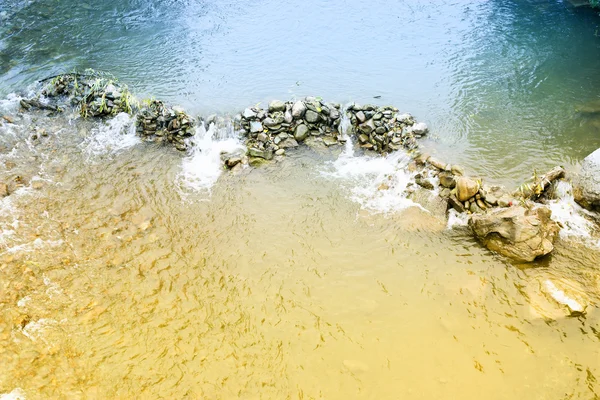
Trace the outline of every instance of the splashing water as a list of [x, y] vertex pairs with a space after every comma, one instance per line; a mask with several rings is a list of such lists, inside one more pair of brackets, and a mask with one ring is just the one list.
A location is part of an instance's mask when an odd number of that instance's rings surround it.
[[560, 236], [564, 239], [569, 238], [577, 238], [582, 239], [587, 242], [590, 242], [597, 246], [600, 243], [597, 238], [595, 240], [592, 234], [594, 229], [594, 225], [592, 221], [588, 219], [589, 213], [575, 202], [573, 195], [572, 187], [570, 183], [561, 181], [557, 183], [556, 192], [557, 199], [548, 202], [548, 206], [552, 212], [552, 219], [562, 225], [560, 232]]
[[106, 123], [93, 130], [89, 137], [83, 142], [84, 151], [91, 156], [100, 156], [110, 154], [116, 154], [137, 144], [141, 143], [140, 137], [136, 136], [134, 119], [126, 113], [120, 113]]
[[390, 213], [399, 211], [403, 209], [417, 205], [406, 197], [406, 190], [411, 177], [406, 168], [410, 159], [405, 153], [398, 151], [385, 157], [355, 156], [352, 141], [348, 138], [345, 150], [338, 159], [330, 164], [331, 170], [322, 172], [324, 176], [342, 180], [344, 185], [350, 190], [350, 200], [360, 204], [362, 208], [378, 213]]
[[196, 133], [192, 140], [194, 145], [191, 154], [182, 161], [182, 171], [178, 178], [181, 187], [191, 189], [195, 191], [210, 193], [212, 187], [217, 181], [223, 170], [223, 163], [221, 159], [221, 154], [226, 153], [237, 153], [242, 154], [245, 152], [245, 148], [236, 134], [230, 122], [228, 122], [222, 127], [218, 127], [215, 123], [211, 123], [207, 129], [203, 124], [196, 129]]
[[0, 394], [0, 400], [26, 400], [25, 392], [21, 389], [17, 388], [13, 390], [10, 393]]

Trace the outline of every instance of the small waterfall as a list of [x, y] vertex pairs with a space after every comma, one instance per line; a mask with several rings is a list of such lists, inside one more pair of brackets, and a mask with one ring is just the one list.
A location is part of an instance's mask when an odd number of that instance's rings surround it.
[[182, 166], [182, 171], [179, 176], [179, 181], [182, 187], [191, 189], [195, 191], [204, 191], [210, 193], [211, 188], [217, 181], [223, 170], [223, 162], [220, 155], [224, 153], [238, 154], [242, 155], [245, 151], [245, 147], [241, 141], [233, 126], [232, 121], [228, 119], [220, 119], [209, 123], [203, 123], [196, 128], [196, 133], [191, 139], [192, 149], [188, 156], [183, 159]]
[[562, 228], [559, 235], [563, 238], [580, 238], [586, 241], [594, 241], [596, 246], [599, 244], [598, 238], [594, 239], [592, 235], [594, 232], [594, 223], [589, 219], [590, 213], [578, 205], [575, 201], [573, 195], [573, 189], [570, 183], [562, 181], [558, 181], [556, 187], [555, 194], [557, 198], [548, 202], [548, 206], [552, 212], [552, 219], [561, 224]]
[[84, 151], [90, 156], [99, 156], [109, 154], [116, 154], [141, 142], [141, 139], [136, 135], [135, 118], [125, 113], [120, 113], [113, 118], [93, 129], [91, 133], [83, 143]]

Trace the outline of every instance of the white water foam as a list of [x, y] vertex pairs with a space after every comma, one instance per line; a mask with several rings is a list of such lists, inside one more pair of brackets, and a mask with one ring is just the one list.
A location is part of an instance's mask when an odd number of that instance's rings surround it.
[[452, 208], [448, 212], [448, 216], [447, 229], [451, 230], [456, 227], [460, 227], [467, 226], [469, 217], [467, 213], [460, 213]]
[[[341, 180], [350, 192], [350, 199], [360, 204], [362, 208], [373, 212], [385, 214], [395, 212], [418, 205], [406, 198], [407, 185], [411, 180], [411, 175], [405, 170], [411, 158], [402, 151], [397, 151], [385, 157], [355, 156], [352, 139], [345, 134], [343, 119], [340, 125], [346, 141], [345, 150], [336, 161], [329, 164], [330, 169], [322, 172], [323, 176]], [[341, 112], [344, 117], [346, 112]]]
[[111, 154], [116, 154], [141, 142], [140, 138], [136, 135], [134, 119], [126, 113], [120, 113], [99, 127], [93, 129], [90, 135], [83, 143], [84, 151], [91, 156], [97, 156]]
[[182, 188], [192, 189], [193, 191], [204, 192], [210, 194], [211, 189], [223, 172], [223, 163], [221, 159], [221, 153], [244, 154], [245, 148], [234, 131], [233, 126], [229, 123], [223, 127], [219, 127], [215, 124], [211, 123], [208, 129], [203, 125], [196, 128], [196, 133], [192, 139], [193, 145], [192, 152], [182, 161], [182, 172], [178, 175], [178, 180]]
[[0, 400], [26, 400], [26, 396], [24, 391], [20, 388], [16, 388], [9, 393], [0, 394]]
[[556, 192], [557, 199], [548, 202], [548, 206], [552, 212], [552, 219], [562, 225], [560, 232], [561, 238], [566, 239], [578, 238], [591, 245], [596, 246], [600, 243], [597, 238], [593, 238], [593, 233], [595, 224], [589, 219], [590, 213], [578, 205], [575, 201], [572, 192], [572, 187], [570, 183], [561, 181], [557, 183]]

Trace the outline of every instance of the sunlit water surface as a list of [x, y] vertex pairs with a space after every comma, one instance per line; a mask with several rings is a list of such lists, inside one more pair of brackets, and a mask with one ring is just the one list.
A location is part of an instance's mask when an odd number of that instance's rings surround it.
[[[597, 99], [600, 64], [595, 14], [571, 9], [561, 2], [411, 2], [251, 2], [148, 1], [90, 2], [46, 1], [8, 1], [0, 5], [0, 93], [0, 114], [13, 116], [15, 124], [0, 123], [0, 181], [15, 182], [13, 194], [0, 200], [0, 398], [142, 398], [395, 399], [399, 398], [588, 399], [600, 397], [600, 243], [594, 226], [566, 193], [551, 207], [564, 226], [553, 254], [533, 264], [517, 265], [480, 247], [460, 221], [452, 227], [411, 203], [402, 194], [411, 178], [402, 152], [385, 158], [364, 157], [348, 148], [294, 150], [282, 162], [223, 174], [218, 154], [241, 146], [231, 131], [200, 128], [196, 138], [198, 151], [187, 154], [136, 139], [128, 116], [120, 115], [111, 121], [83, 121], [72, 114], [48, 118], [43, 113], [19, 114], [16, 96], [35, 80], [76, 66], [110, 70], [142, 96], [152, 95], [186, 106], [195, 113], [232, 112], [259, 101], [317, 94], [331, 101], [394, 104], [428, 122], [433, 132], [422, 147], [493, 181], [515, 184], [533, 171], [560, 164], [575, 168], [582, 157], [600, 146], [597, 119], [576, 109]], [[586, 316], [569, 316], [564, 297], [586, 306]]]

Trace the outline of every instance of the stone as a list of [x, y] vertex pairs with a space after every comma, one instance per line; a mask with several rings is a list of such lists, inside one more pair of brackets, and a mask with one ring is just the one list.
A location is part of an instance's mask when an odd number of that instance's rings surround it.
[[372, 119], [369, 120], [359, 125], [358, 127], [361, 132], [368, 135], [369, 134], [375, 130], [376, 128]]
[[286, 105], [285, 107], [285, 103], [279, 100], [274, 100], [269, 103], [269, 112], [285, 111]]
[[335, 108], [331, 108], [329, 112], [329, 115], [331, 119], [336, 120], [340, 118], [340, 114], [339, 110]]
[[433, 157], [429, 157], [429, 158], [427, 161], [429, 164], [442, 171], [446, 169], [446, 164], [439, 160]]
[[282, 149], [278, 149], [275, 153], [276, 156], [281, 156], [285, 155], [285, 149], [281, 148]]
[[471, 178], [465, 177], [456, 177], [456, 182], [457, 196], [458, 200], [463, 202], [476, 195], [479, 189], [479, 185], [478, 182]]
[[284, 115], [284, 121], [289, 124], [292, 123], [293, 119], [292, 113], [290, 111], [286, 111]]
[[583, 161], [579, 176], [573, 181], [573, 194], [576, 202], [586, 209], [593, 210], [600, 210], [600, 148], [587, 156]]
[[262, 132], [263, 130], [263, 126], [261, 122], [257, 121], [252, 121], [250, 125], [250, 129], [251, 133], [255, 133]]
[[439, 173], [438, 177], [440, 181], [442, 187], [451, 189], [455, 187], [456, 186], [456, 182], [454, 177], [452, 173], [445, 171], [443, 171]]
[[415, 182], [420, 186], [424, 188], [429, 190], [433, 190], [434, 188], [434, 186], [432, 182], [428, 179], [423, 177], [419, 174], [415, 176]]
[[451, 172], [455, 175], [463, 176], [465, 173], [464, 169], [462, 166], [458, 165], [454, 165], [452, 166], [451, 167]]
[[4, 183], [0, 183], [0, 197], [5, 197], [9, 195], [9, 190], [8, 185]]
[[498, 200], [496, 196], [495, 195], [491, 193], [487, 193], [485, 196], [485, 201], [490, 204], [492, 205], [496, 205], [498, 204]]
[[360, 134], [358, 137], [359, 142], [362, 144], [368, 143], [369, 141], [369, 136], [368, 136], [364, 134]]
[[268, 135], [263, 132], [262, 132], [257, 136], [257, 140], [261, 142], [266, 142], [268, 139]]
[[380, 126], [376, 128], [375, 131], [377, 134], [382, 135], [386, 133], [387, 131], [387, 130], [384, 126]]
[[328, 136], [324, 136], [326, 137], [323, 137], [323, 142], [328, 146], [336, 145], [338, 144], [338, 140], [336, 138]]
[[483, 212], [483, 211], [476, 202], [471, 202], [469, 206], [469, 211], [472, 213], [479, 213]]
[[296, 127], [294, 134], [294, 138], [298, 141], [302, 141], [306, 139], [309, 133], [309, 130], [307, 126], [303, 124], [301, 124]]
[[307, 122], [312, 123], [316, 123], [319, 119], [319, 114], [316, 112], [311, 110], [307, 110], [305, 114], [305, 118]]
[[423, 122], [418, 122], [420, 123], [415, 123], [412, 127], [412, 131], [414, 134], [423, 135], [427, 133], [428, 131], [428, 126]]
[[248, 155], [252, 157], [261, 158], [265, 159], [266, 160], [271, 160], [273, 157], [273, 151], [271, 150], [262, 150], [254, 148], [248, 148]]
[[458, 200], [454, 194], [451, 194], [449, 198], [448, 197], [448, 202], [449, 206], [456, 210], [456, 211], [460, 213], [464, 213], [466, 210], [463, 204]]
[[362, 123], [364, 123], [366, 121], [366, 117], [364, 113], [362, 111], [358, 111], [355, 115], [357, 120], [359, 124]]
[[534, 206], [530, 209], [522, 206], [494, 209], [485, 214], [474, 214], [469, 219], [469, 225], [478, 239], [489, 249], [498, 253], [512, 258], [518, 261], [531, 262], [536, 258], [550, 253], [553, 249], [553, 244], [557, 237], [560, 228], [557, 223], [551, 220], [551, 212], [546, 206]]
[[230, 157], [232, 158], [228, 158], [225, 162], [225, 165], [230, 169], [234, 167], [238, 164], [242, 162], [242, 159], [239, 157]]
[[279, 144], [279, 147], [284, 149], [287, 148], [298, 147], [299, 145], [295, 138], [288, 138], [284, 140]]
[[510, 196], [507, 194], [503, 194], [497, 201], [497, 205], [504, 208], [509, 207], [513, 205], [515, 200]]
[[300, 119], [304, 116], [306, 109], [306, 105], [301, 101], [296, 101], [292, 107], [292, 115], [294, 119]]
[[418, 188], [407, 196], [409, 197], [407, 198], [420, 205], [429, 212], [436, 217], [442, 219], [446, 219], [446, 214], [448, 207], [448, 201], [444, 199], [432, 192], [428, 190], [422, 188]]

